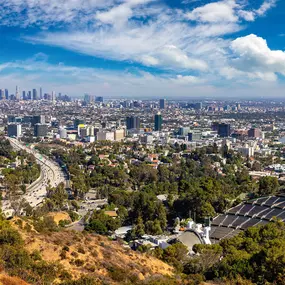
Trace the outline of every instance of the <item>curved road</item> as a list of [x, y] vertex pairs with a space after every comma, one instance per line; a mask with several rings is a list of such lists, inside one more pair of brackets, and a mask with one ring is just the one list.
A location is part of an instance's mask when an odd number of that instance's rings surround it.
[[[51, 187], [55, 187], [62, 182], [66, 183], [63, 171], [61, 169], [56, 163], [50, 160], [33, 149], [31, 149], [21, 143], [16, 139], [7, 137], [13, 147], [18, 150], [22, 149], [31, 154], [36, 158], [37, 162], [41, 168], [41, 172], [40, 177], [27, 188], [27, 193], [21, 196], [33, 207], [35, 207], [42, 203], [47, 194], [46, 190], [46, 186], [51, 185]], [[3, 200], [2, 206], [2, 210], [6, 216], [11, 216], [13, 213], [13, 209], [11, 208], [11, 204], [9, 200]]]

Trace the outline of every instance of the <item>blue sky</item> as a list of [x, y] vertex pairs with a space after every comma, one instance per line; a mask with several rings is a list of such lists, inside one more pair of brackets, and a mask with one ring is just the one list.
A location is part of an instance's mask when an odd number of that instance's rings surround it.
[[86, 93], [107, 97], [160, 98], [234, 97], [284, 97], [285, 55], [285, 0], [225, 0], [221, 1], [207, 0], [8, 0], [0, 0], [0, 88], [7, 88], [13, 93], [17, 84], [21, 90], [28, 90], [42, 86], [45, 92], [56, 91], [79, 97]]

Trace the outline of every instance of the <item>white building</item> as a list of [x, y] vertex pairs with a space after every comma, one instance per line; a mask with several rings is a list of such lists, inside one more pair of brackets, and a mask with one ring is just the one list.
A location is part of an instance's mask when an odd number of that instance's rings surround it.
[[112, 141], [114, 141], [115, 137], [114, 132], [103, 131], [99, 131], [98, 133], [97, 131], [97, 141], [107, 140]]

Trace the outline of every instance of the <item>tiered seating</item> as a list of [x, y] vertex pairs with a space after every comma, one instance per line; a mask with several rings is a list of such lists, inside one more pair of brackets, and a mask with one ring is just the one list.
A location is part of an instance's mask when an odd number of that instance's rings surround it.
[[256, 205], [254, 205], [254, 206], [249, 212], [247, 215], [251, 217], [253, 217], [259, 213], [267, 209], [265, 208], [267, 207]]
[[262, 226], [267, 224], [268, 222], [264, 220], [260, 220], [258, 224], [255, 226]]
[[251, 204], [245, 204], [240, 210], [238, 214], [241, 215], [246, 215], [254, 206]]
[[263, 197], [249, 201], [246, 203], [237, 205], [229, 210], [226, 214], [220, 215], [214, 219], [212, 228], [210, 232], [210, 238], [214, 243], [221, 239], [233, 237], [242, 231], [254, 226], [264, 225], [268, 223], [273, 217], [277, 217], [285, 222], [285, 194], [276, 196]]
[[233, 231], [233, 229], [225, 227], [218, 227], [213, 233], [211, 236], [211, 238], [217, 239], [221, 239], [228, 234]]
[[250, 219], [246, 222], [243, 224], [242, 223], [241, 229], [244, 230], [248, 228], [256, 225], [261, 221], [260, 219], [252, 218]]
[[255, 216], [257, 218], [262, 218], [262, 217], [267, 215], [268, 213], [272, 211], [272, 209], [270, 208], [266, 208], [264, 209], [266, 210], [262, 211]]
[[277, 208], [284, 209], [285, 207], [285, 201], [281, 202], [278, 202], [278, 204], [275, 204], [276, 209]]
[[242, 216], [239, 216], [238, 219], [235, 220], [231, 225], [231, 227], [237, 228], [238, 227], [245, 222], [250, 219], [250, 218]]
[[280, 215], [283, 211], [280, 209], [272, 209], [272, 211], [265, 216], [264, 219], [269, 220], [273, 218], [275, 215], [278, 219], [278, 215]]
[[279, 219], [283, 220], [284, 222], [285, 220], [285, 211], [283, 212], [281, 212], [283, 213], [279, 215], [278, 218]]
[[210, 236], [211, 237], [214, 232], [218, 227], [214, 226], [211, 226], [211, 229], [209, 234]]
[[253, 200], [250, 201], [254, 204], [260, 205], [269, 199], [268, 197], [263, 197]]
[[224, 215], [220, 215], [215, 218], [214, 219], [212, 223], [213, 225], [217, 225], [217, 226], [221, 224], [226, 218], [228, 216]]
[[284, 202], [285, 202], [285, 198], [283, 197], [279, 197], [279, 199], [278, 200], [274, 202], [274, 208], [276, 205], [277, 204]]
[[270, 197], [263, 205], [270, 206], [271, 207], [275, 202], [279, 200], [279, 197], [273, 196], [274, 197]]
[[239, 211], [243, 206], [243, 204], [239, 204], [241, 205], [238, 205], [232, 208], [228, 211], [228, 213], [233, 214], [237, 214]]
[[235, 236], [239, 234], [239, 233], [243, 231], [241, 230], [238, 229], [234, 230], [227, 235], [226, 238], [230, 238]]
[[225, 220], [219, 225], [224, 226], [225, 226], [227, 227], [231, 225], [238, 217], [235, 215], [227, 215]]

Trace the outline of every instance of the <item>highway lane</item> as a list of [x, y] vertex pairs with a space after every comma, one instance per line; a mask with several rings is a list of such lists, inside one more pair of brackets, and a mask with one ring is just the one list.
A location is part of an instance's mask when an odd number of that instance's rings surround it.
[[[42, 155], [35, 150], [29, 148], [21, 143], [17, 140], [13, 138], [7, 138], [13, 147], [18, 150], [22, 149], [31, 154], [36, 158], [37, 162], [41, 168], [41, 172], [40, 177], [27, 188], [26, 194], [22, 195], [22, 199], [23, 198], [33, 207], [35, 207], [42, 203], [47, 194], [46, 187], [50, 184], [51, 187], [55, 187], [61, 183], [61, 182], [65, 183], [66, 182], [63, 171], [61, 169], [56, 163], [50, 160], [45, 156]], [[6, 200], [2, 204], [2, 209], [5, 214], [9, 216], [14, 212], [11, 208], [11, 202]]]

